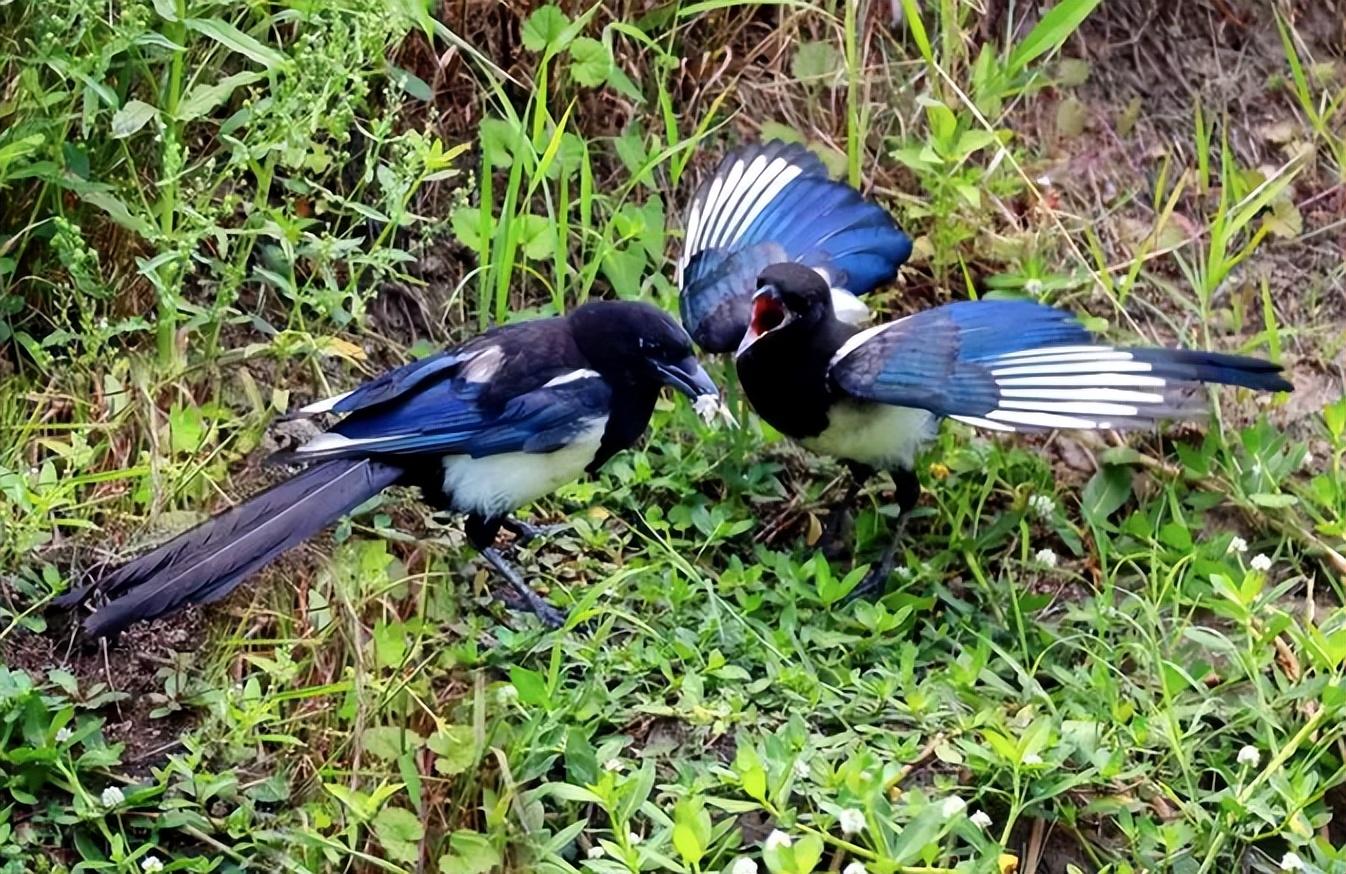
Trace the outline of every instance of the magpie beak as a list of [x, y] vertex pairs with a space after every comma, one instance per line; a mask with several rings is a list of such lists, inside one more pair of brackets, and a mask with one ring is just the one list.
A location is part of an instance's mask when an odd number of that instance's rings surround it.
[[694, 356], [689, 356], [676, 364], [668, 364], [661, 362], [653, 362], [666, 384], [683, 393], [694, 401], [700, 397], [709, 395], [718, 398], [720, 391]]
[[737, 356], [742, 354], [761, 336], [784, 325], [795, 317], [785, 305], [779, 290], [774, 284], [764, 284], [754, 294], [752, 311], [748, 328], [735, 354]]

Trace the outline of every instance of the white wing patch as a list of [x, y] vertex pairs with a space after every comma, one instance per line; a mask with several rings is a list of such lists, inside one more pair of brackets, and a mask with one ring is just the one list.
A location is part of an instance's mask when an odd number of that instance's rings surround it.
[[577, 369], [555, 377], [544, 384], [544, 388], [554, 387], [581, 380], [601, 377], [598, 372], [590, 369]]
[[704, 250], [731, 246], [786, 186], [803, 172], [803, 168], [780, 156], [768, 161], [766, 155], [758, 155], [750, 161], [739, 159], [702, 185], [687, 214], [683, 252], [677, 264], [676, 281], [681, 287], [685, 268], [693, 256]]
[[476, 383], [484, 383], [489, 381], [499, 369], [504, 361], [504, 355], [502, 349], [496, 345], [491, 345], [477, 353], [463, 364], [459, 375], [467, 382]]
[[849, 324], [855, 325], [867, 321], [870, 316], [870, 309], [857, 297], [846, 290], [833, 287], [830, 291], [835, 314], [838, 319]]
[[356, 391], [352, 390], [318, 401], [314, 402], [300, 408], [297, 412], [298, 415], [311, 416], [329, 412], [334, 407]]
[[1172, 384], [1163, 377], [1154, 375], [1152, 363], [1136, 360], [1133, 353], [1111, 347], [1074, 345], [1036, 348], [1009, 353], [983, 361], [995, 381], [1000, 397], [997, 407], [981, 416], [953, 416], [957, 420], [976, 427], [1005, 431], [1037, 429], [1106, 429], [1161, 417], [1169, 408], [1170, 399], [1163, 390]]

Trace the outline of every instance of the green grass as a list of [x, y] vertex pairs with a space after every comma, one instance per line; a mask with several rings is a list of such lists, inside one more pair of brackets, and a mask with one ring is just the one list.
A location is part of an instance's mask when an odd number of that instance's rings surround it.
[[[1249, 17], [1279, 74], [1243, 94], [1282, 121], [1270, 159], [1252, 164], [1242, 149], [1254, 133], [1209, 95], [1181, 105], [1110, 106], [1080, 53], [1109, 4], [1070, 0], [1022, 27], [1015, 15], [982, 33], [983, 8], [965, 1], [887, 5], [713, 2], [536, 10], [514, 22], [523, 46], [502, 53], [498, 11], [469, 4], [434, 18], [418, 3], [283, 4], [133, 3], [113, 15], [86, 0], [0, 6], [0, 565], [7, 595], [0, 603], [0, 872], [154, 871], [718, 872], [867, 872], [1278, 871], [1298, 857], [1306, 870], [1346, 872], [1345, 610], [1346, 404], [1340, 385], [1342, 265], [1321, 247], [1341, 231], [1327, 204], [1341, 175], [1342, 72], [1313, 55], [1316, 36], [1266, 12]], [[1174, 341], [1272, 356], [1291, 365], [1302, 390], [1293, 402], [1220, 392], [1211, 425], [1129, 437], [992, 438], [950, 425], [919, 465], [924, 493], [888, 594], [874, 603], [841, 603], [885, 543], [895, 508], [881, 478], [855, 508], [855, 553], [828, 563], [810, 547], [845, 485], [842, 469], [786, 443], [738, 405], [742, 428], [705, 426], [682, 401], [662, 401], [646, 444], [531, 510], [571, 528], [519, 557], [572, 622], [554, 634], [491, 603], [488, 576], [461, 538], [406, 494], [388, 494], [221, 606], [141, 630], [107, 651], [74, 649], [42, 607], [88, 568], [165, 535], [259, 486], [276, 414], [500, 321], [562, 311], [592, 295], [650, 299], [673, 308], [678, 205], [728, 144], [757, 133], [807, 141], [835, 171], [876, 194], [917, 238], [917, 257], [878, 305], [894, 314], [969, 294], [1026, 294], [1078, 310], [1116, 340]], [[1155, 159], [1142, 136], [1176, 117], [1186, 138]], [[1074, 171], [1094, 151], [1108, 155], [1104, 170]]]

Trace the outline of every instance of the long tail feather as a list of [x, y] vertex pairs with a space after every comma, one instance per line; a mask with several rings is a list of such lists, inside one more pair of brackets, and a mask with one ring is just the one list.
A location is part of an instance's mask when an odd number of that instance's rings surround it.
[[56, 606], [74, 607], [96, 588], [112, 599], [82, 622], [84, 632], [93, 636], [111, 635], [136, 622], [164, 615], [192, 604], [206, 604], [223, 598], [251, 574], [291, 548], [312, 537], [345, 514], [405, 476], [403, 468], [365, 459], [332, 461], [316, 465], [226, 511], [215, 516], [152, 551], [120, 566], [91, 584], [57, 599]]

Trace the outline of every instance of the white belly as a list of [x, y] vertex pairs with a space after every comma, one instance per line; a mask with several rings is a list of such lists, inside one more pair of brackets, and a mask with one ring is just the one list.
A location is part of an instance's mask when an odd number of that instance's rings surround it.
[[916, 451], [937, 433], [938, 419], [931, 413], [924, 410], [879, 404], [841, 401], [829, 409], [829, 426], [821, 434], [802, 440], [803, 445], [816, 452], [862, 463], [880, 469], [913, 468]]
[[579, 437], [567, 446], [549, 453], [513, 452], [478, 458], [463, 455], [447, 456], [444, 460], [444, 492], [450, 496], [455, 510], [491, 517], [507, 514], [571, 481], [578, 479], [596, 456], [607, 420], [603, 417], [592, 421]]

